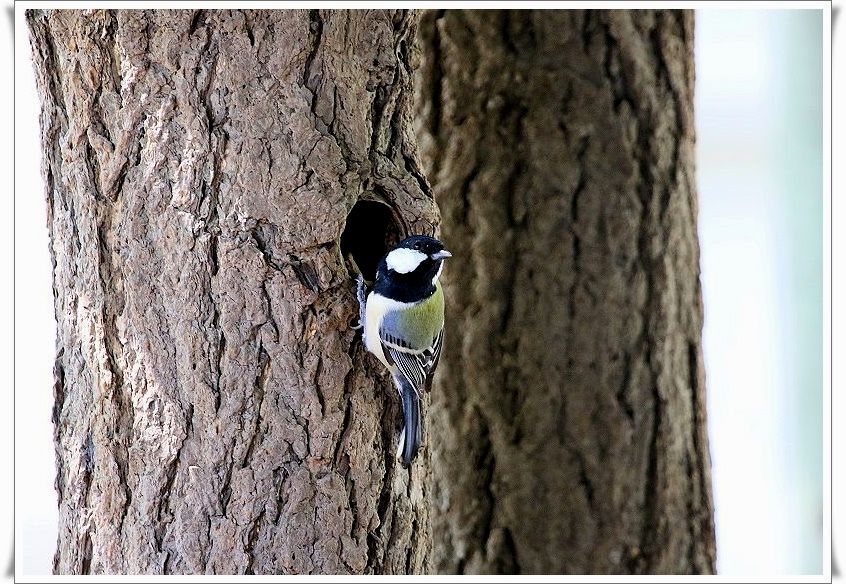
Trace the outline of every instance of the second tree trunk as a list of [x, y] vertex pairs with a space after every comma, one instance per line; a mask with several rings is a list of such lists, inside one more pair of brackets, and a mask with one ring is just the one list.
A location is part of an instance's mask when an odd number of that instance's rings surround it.
[[711, 573], [715, 556], [701, 345], [702, 314], [694, 178], [692, 12], [639, 11], [450, 11], [428, 14], [421, 31], [425, 59], [418, 76], [419, 139], [442, 213], [444, 239], [456, 256], [446, 277], [449, 312], [445, 347], [433, 397], [434, 565], [440, 572], [569, 573]]

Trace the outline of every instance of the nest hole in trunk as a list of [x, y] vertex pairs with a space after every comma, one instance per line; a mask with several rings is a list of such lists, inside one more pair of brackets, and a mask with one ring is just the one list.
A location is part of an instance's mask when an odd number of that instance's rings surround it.
[[356, 266], [367, 281], [373, 282], [379, 261], [389, 249], [403, 238], [404, 231], [394, 210], [385, 203], [371, 200], [360, 200], [354, 205], [347, 218], [344, 230], [341, 236], [340, 246], [342, 255], [347, 261], [352, 260], [355, 265], [350, 267], [351, 274], [357, 277]]

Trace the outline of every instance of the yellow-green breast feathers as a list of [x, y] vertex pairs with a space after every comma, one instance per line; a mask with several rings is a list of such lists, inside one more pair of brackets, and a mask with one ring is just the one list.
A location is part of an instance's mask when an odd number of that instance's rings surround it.
[[436, 282], [434, 294], [416, 303], [402, 303], [376, 295], [371, 295], [367, 303], [367, 345], [370, 350], [380, 356], [382, 349], [375, 346], [382, 337], [390, 337], [398, 340], [412, 350], [423, 350], [431, 347], [444, 325], [444, 296], [440, 282]]
[[444, 323], [444, 295], [440, 282], [436, 282], [435, 292], [428, 298], [416, 304], [405, 310], [396, 313], [400, 321], [413, 322], [413, 327], [402, 327], [406, 330], [411, 330], [413, 334], [405, 333], [406, 340], [412, 348], [430, 348], [443, 327]]

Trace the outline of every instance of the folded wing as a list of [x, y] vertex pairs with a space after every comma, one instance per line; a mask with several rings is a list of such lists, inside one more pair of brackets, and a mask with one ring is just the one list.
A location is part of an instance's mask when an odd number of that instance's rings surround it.
[[406, 339], [380, 328], [380, 335], [383, 351], [388, 361], [396, 366], [404, 377], [414, 388], [419, 395], [424, 388], [428, 388], [433, 373], [438, 362], [443, 341], [443, 329], [442, 327], [428, 346], [416, 347]]

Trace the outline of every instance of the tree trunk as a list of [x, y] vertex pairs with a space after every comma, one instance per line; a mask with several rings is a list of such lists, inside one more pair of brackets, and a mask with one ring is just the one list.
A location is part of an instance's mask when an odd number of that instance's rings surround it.
[[429, 189], [419, 170], [411, 120], [411, 64], [416, 15], [401, 11], [72, 11], [28, 11], [38, 90], [42, 101], [43, 175], [46, 187], [58, 330], [54, 419], [60, 513], [56, 573], [383, 573], [424, 571], [430, 544], [427, 456], [405, 471], [394, 460], [400, 410], [389, 380], [350, 327], [358, 312], [347, 252], [366, 273], [390, 240], [408, 232], [435, 233], [439, 218]]
[[713, 573], [715, 554], [701, 346], [702, 317], [694, 176], [693, 73], [693, 13], [671, 11], [525, 11], [450, 11], [427, 14], [421, 27], [424, 62], [419, 72], [418, 135], [427, 172], [443, 215], [443, 237], [462, 267], [444, 274], [449, 307], [448, 329], [432, 406], [434, 524], [433, 568], [441, 572], [568, 573]]

